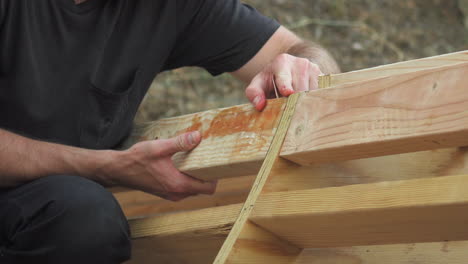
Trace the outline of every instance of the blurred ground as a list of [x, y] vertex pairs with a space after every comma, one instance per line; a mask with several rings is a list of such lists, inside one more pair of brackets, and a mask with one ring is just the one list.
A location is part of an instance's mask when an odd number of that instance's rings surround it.
[[[304, 38], [318, 42], [328, 49], [339, 63], [343, 71], [348, 71], [401, 61], [468, 49], [468, 0], [323, 0], [249, 0], [244, 2], [252, 5], [266, 15], [272, 17]], [[244, 96], [244, 84], [235, 80], [227, 74], [214, 78], [203, 70], [194, 68], [185, 68], [161, 74], [157, 77], [143, 103], [135, 120], [137, 123], [215, 108], [229, 106], [247, 102]]]

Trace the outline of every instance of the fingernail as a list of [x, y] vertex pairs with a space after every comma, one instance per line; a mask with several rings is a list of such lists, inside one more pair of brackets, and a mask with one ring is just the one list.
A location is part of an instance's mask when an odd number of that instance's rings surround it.
[[190, 145], [192, 145], [196, 144], [199, 138], [200, 134], [198, 131], [193, 131], [195, 132], [191, 132], [188, 136], [188, 140]]
[[255, 106], [256, 106], [260, 103], [261, 99], [261, 97], [260, 96], [256, 96], [253, 100], [254, 107]]

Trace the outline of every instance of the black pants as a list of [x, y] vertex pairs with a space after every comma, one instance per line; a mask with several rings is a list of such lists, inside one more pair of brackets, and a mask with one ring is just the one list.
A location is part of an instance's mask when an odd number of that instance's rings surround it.
[[121, 263], [130, 258], [131, 244], [128, 224], [118, 204], [110, 192], [95, 182], [77, 176], [52, 176], [42, 178], [13, 189], [0, 189], [0, 264], [34, 263], [63, 264], [88, 263], [92, 264]]

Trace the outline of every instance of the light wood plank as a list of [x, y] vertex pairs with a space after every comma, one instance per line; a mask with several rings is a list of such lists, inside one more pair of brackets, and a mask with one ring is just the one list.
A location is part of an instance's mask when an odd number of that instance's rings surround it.
[[128, 190], [125, 192], [114, 193], [114, 195], [121, 206], [125, 215], [129, 219], [140, 218], [157, 214], [178, 211], [199, 209], [246, 202], [245, 201], [255, 178], [252, 174], [251, 176], [246, 176], [219, 180], [217, 187], [216, 193], [212, 195], [200, 195], [187, 198], [181, 201], [175, 202], [169, 201], [150, 194], [134, 190]]
[[242, 231], [233, 247], [231, 255], [226, 261], [226, 263], [234, 264], [235, 263], [243, 264], [252, 263], [268, 263], [285, 264], [294, 263], [303, 250], [287, 242], [262, 228], [257, 226], [249, 221], [247, 221], [244, 226]]
[[321, 88], [326, 88], [355, 82], [359, 82], [406, 73], [446, 66], [455, 65], [468, 61], [468, 51], [463, 51], [446, 54], [414, 60], [406, 61], [390, 64], [354, 71], [338, 74], [323, 76], [320, 81]]
[[268, 192], [287, 191], [342, 186], [354, 184], [373, 183], [385, 181], [406, 180], [420, 178], [440, 177], [440, 176], [468, 174], [468, 147], [461, 147], [457, 148], [451, 148], [400, 154], [370, 158], [338, 162], [334, 162], [308, 166], [301, 166], [291, 162], [281, 160], [274, 172], [272, 172], [264, 188], [263, 192]]
[[468, 257], [468, 241], [450, 241], [446, 242], [420, 243], [372, 246], [364, 246], [341, 248], [330, 248], [308, 249], [303, 250], [299, 257], [295, 260], [294, 264], [375, 264], [463, 264], [467, 263]]
[[441, 148], [468, 145], [468, 61], [456, 65], [425, 70], [372, 80], [354, 85], [352, 84], [310, 92], [301, 97], [282, 149], [281, 156], [292, 161], [303, 165], [362, 158]]
[[468, 240], [468, 176], [462, 175], [433, 178], [365, 184], [317, 189], [271, 193], [267, 193], [259, 197], [250, 218], [253, 222], [294, 244], [304, 248], [311, 247], [330, 247], [386, 244], [441, 241], [450, 240]]
[[[151, 236], [154, 237], [165, 237], [182, 234], [199, 235], [205, 236], [206, 234], [200, 230], [210, 230], [216, 234], [224, 233], [228, 225], [233, 223], [233, 219], [235, 219], [239, 213], [242, 206], [242, 204], [235, 204], [219, 207], [209, 208], [186, 212], [181, 212], [156, 216], [143, 219], [138, 219], [129, 221], [133, 238], [139, 238]], [[221, 226], [223, 229], [217, 229], [217, 226]]]
[[190, 263], [208, 263], [212, 262], [234, 223], [242, 207], [242, 203], [232, 205], [204, 209], [188, 212], [183, 212], [172, 214], [162, 215], [155, 217], [143, 219], [131, 220], [130, 225], [133, 239], [133, 257], [131, 263], [175, 263], [179, 264]]
[[151, 123], [142, 139], [163, 139], [170, 138], [183, 133], [198, 130], [202, 133], [203, 140], [197, 148], [190, 152], [176, 154], [173, 159], [177, 167], [182, 171], [190, 175], [201, 179], [208, 180], [239, 176], [257, 174], [273, 137], [286, 101], [284, 98], [269, 100], [266, 108], [262, 112], [258, 112], [250, 105], [242, 105], [192, 114], [174, 118], [164, 119]]

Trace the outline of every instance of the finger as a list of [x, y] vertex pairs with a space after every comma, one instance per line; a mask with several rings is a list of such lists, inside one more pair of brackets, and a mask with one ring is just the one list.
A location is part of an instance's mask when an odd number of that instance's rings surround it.
[[187, 179], [186, 185], [187, 183], [188, 188], [187, 192], [192, 193], [201, 194], [205, 194], [210, 195], [215, 193], [217, 185], [217, 181], [203, 181], [185, 174], [183, 174]]
[[274, 80], [279, 91], [282, 96], [288, 96], [294, 93], [294, 90], [292, 84], [292, 65], [290, 64], [290, 60], [289, 55], [284, 54], [279, 56], [275, 60], [272, 65], [272, 69], [274, 76]]
[[197, 194], [185, 194], [169, 193], [171, 194], [167, 194], [163, 196], [161, 196], [161, 197], [167, 200], [169, 200], [175, 202], [180, 201], [191, 196], [195, 196]]
[[171, 193], [165, 193], [155, 192], [151, 194], [153, 194], [167, 200], [174, 201], [179, 201], [188, 197], [196, 195], [194, 194], [189, 194]]
[[315, 90], [319, 89], [319, 76], [323, 74], [318, 65], [311, 62], [310, 61], [309, 74], [309, 89], [311, 90]]
[[264, 92], [268, 90], [268, 83], [266, 83], [265, 79], [265, 75], [262, 73], [254, 77], [251, 82], [247, 87], [245, 91], [246, 95], [247, 98], [258, 111], [262, 111], [266, 105], [266, 92]]
[[185, 133], [176, 137], [163, 141], [160, 147], [159, 153], [162, 155], [172, 155], [178, 152], [189, 151], [196, 147], [200, 143], [201, 139], [201, 135], [199, 131], [195, 131], [193, 132]]
[[296, 92], [308, 91], [309, 89], [309, 82], [311, 75], [311, 64], [309, 60], [307, 59], [301, 58], [297, 58], [295, 61], [293, 71], [293, 87]]

